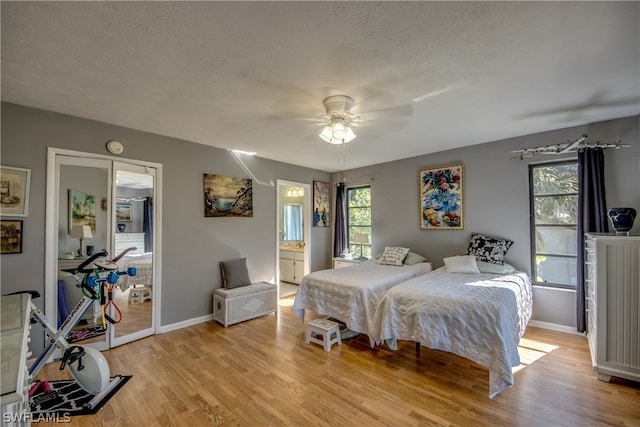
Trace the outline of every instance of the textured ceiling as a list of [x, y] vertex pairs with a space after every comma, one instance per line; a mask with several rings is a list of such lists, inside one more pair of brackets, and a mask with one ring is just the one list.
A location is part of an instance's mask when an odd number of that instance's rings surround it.
[[[258, 156], [329, 171], [347, 169], [469, 145], [640, 113], [640, 2], [78, 2], [1, 2], [2, 101], [64, 113], [219, 147], [257, 152]], [[323, 114], [322, 98], [334, 94], [348, 94], [356, 100], [354, 110], [363, 119], [355, 140], [346, 146], [333, 146], [319, 140], [317, 118]]]

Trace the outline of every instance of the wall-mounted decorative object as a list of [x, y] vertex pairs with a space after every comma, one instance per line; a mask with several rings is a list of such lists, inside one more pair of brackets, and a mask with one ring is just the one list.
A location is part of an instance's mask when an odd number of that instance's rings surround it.
[[204, 188], [204, 213], [205, 217], [253, 217], [252, 179], [230, 177], [212, 174], [204, 174], [203, 184]]
[[132, 221], [132, 208], [131, 204], [116, 204], [115, 213], [116, 217], [116, 221]]
[[0, 215], [5, 216], [11, 216], [24, 217], [28, 216], [28, 207], [31, 169], [4, 166], [0, 166]]
[[106, 197], [102, 197], [100, 201], [100, 207], [102, 211], [106, 211], [108, 207], [108, 202]]
[[74, 226], [81, 226], [86, 225], [90, 226], [92, 232], [95, 234], [96, 228], [96, 200], [94, 195], [90, 195], [82, 192], [69, 189], [69, 234], [72, 231]]
[[330, 187], [329, 183], [320, 181], [313, 181], [313, 226], [318, 227], [329, 227], [330, 223]]
[[0, 254], [17, 254], [22, 253], [22, 246], [23, 224], [23, 220], [0, 220], [0, 247], [1, 245]]
[[463, 164], [451, 166], [421, 170], [419, 176], [420, 228], [428, 230], [464, 230], [463, 191]]

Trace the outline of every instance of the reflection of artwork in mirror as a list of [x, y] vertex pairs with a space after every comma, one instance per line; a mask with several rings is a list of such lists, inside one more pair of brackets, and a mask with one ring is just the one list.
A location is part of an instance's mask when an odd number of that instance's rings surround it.
[[96, 200], [94, 195], [90, 195], [79, 191], [69, 189], [69, 232], [70, 234], [73, 227], [86, 225], [90, 226], [91, 230], [95, 235], [96, 231]]
[[288, 203], [284, 205], [284, 231], [283, 240], [288, 241], [303, 241], [303, 224], [302, 205], [298, 204], [290, 204]]
[[115, 214], [116, 216], [116, 221], [132, 221], [132, 208], [130, 204], [116, 204]]
[[252, 179], [230, 177], [212, 174], [204, 174], [204, 217], [253, 217]]
[[329, 182], [313, 181], [313, 206], [314, 210], [313, 221], [313, 226], [318, 227], [329, 227]]
[[0, 227], [0, 236], [1, 254], [17, 254], [22, 253], [22, 230], [23, 220], [2, 220]]
[[28, 214], [28, 204], [30, 180], [30, 169], [16, 168], [14, 167], [0, 166], [0, 215], [26, 217]]

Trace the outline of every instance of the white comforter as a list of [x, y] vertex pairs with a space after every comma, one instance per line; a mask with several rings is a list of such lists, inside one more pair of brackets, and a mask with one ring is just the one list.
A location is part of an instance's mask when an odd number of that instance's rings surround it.
[[120, 276], [116, 285], [124, 292], [130, 287], [137, 285], [153, 286], [153, 262], [152, 253], [148, 253], [140, 254], [126, 255], [117, 262], [119, 269], [125, 271], [130, 267], [136, 267], [136, 275], [132, 277], [127, 275]]
[[448, 351], [467, 358], [489, 369], [490, 390], [489, 397], [493, 397], [513, 385], [514, 381], [511, 367], [519, 365], [518, 343], [532, 314], [532, 297], [531, 282], [525, 273], [503, 275], [483, 273], [477, 274], [448, 273], [442, 268], [425, 275], [419, 276], [393, 287], [380, 302], [373, 321], [376, 329], [375, 336], [378, 343], [385, 341], [392, 349], [396, 349], [395, 340], [411, 340], [433, 349]]
[[370, 335], [371, 322], [379, 301], [390, 288], [401, 282], [425, 273], [431, 270], [431, 264], [424, 262], [409, 266], [391, 266], [378, 264], [372, 259], [350, 267], [318, 271], [307, 275], [303, 278], [296, 295], [293, 307], [293, 311], [303, 322], [305, 309], [309, 309], [321, 315], [329, 316], [344, 322], [348, 328], [356, 332]]

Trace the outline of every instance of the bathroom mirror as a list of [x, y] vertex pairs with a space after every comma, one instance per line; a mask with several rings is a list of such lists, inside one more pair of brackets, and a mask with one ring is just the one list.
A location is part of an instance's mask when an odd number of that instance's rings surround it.
[[303, 207], [301, 204], [285, 203], [283, 207], [284, 211], [283, 213], [284, 227], [282, 237], [282, 241], [304, 241], [303, 228]]

